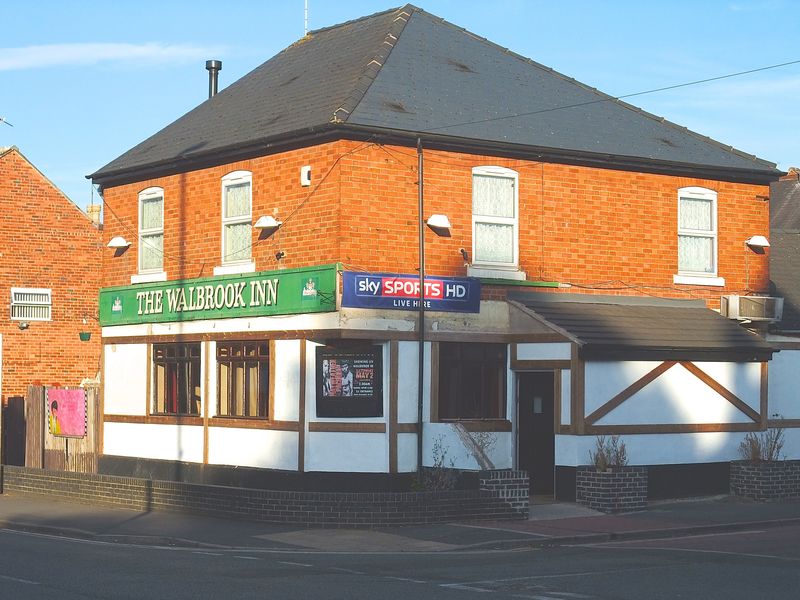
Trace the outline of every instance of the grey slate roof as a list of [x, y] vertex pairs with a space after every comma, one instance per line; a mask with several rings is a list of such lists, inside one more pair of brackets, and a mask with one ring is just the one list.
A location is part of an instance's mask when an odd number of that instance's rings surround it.
[[776, 182], [770, 186], [770, 254], [769, 258], [770, 276], [770, 295], [784, 298], [783, 318], [775, 328], [784, 331], [800, 331], [800, 180], [795, 179]]
[[610, 162], [632, 160], [637, 164], [716, 169], [775, 179], [777, 172], [774, 164], [743, 153], [625, 104], [530, 60], [509, 51], [410, 5], [325, 29], [314, 31], [156, 134], [91, 175], [101, 183], [127, 173], [156, 168], [174, 169], [193, 160], [222, 160], [226, 153], [263, 154], [278, 142], [311, 134], [395, 133], [405, 135], [421, 134], [432, 139], [490, 144], [511, 149], [546, 150], [557, 154]]
[[692, 301], [642, 297], [605, 296], [535, 292], [515, 292], [509, 294], [508, 298], [521, 304], [547, 322], [566, 332], [581, 345], [580, 353], [583, 358], [598, 360], [690, 360], [753, 361], [769, 360], [773, 350], [762, 338], [746, 330], [736, 323], [707, 308], [702, 300]]

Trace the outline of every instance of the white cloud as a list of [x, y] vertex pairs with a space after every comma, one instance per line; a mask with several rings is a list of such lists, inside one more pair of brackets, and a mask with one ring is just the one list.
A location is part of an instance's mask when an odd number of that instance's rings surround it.
[[222, 47], [205, 47], [183, 44], [146, 43], [139, 44], [119, 43], [75, 43], [42, 45], [13, 48], [0, 48], [0, 71], [21, 70], [52, 67], [93, 65], [108, 62], [145, 62], [149, 65], [172, 63], [179, 63], [206, 58], [218, 54], [222, 51]]

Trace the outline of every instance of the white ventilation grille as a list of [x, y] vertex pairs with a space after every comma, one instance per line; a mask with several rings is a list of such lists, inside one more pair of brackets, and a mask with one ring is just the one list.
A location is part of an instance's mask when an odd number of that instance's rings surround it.
[[51, 320], [51, 308], [52, 302], [50, 289], [36, 288], [11, 288], [11, 320], [38, 321], [47, 321]]

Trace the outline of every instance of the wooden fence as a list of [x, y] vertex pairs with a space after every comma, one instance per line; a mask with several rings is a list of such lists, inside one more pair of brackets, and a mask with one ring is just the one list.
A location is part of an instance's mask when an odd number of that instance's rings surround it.
[[86, 388], [87, 411], [86, 420], [86, 434], [82, 437], [63, 437], [50, 433], [48, 425], [48, 412], [46, 402], [46, 388], [41, 386], [29, 386], [25, 401], [25, 466], [50, 470], [86, 473], [96, 473], [98, 452], [96, 431], [99, 420], [98, 390], [94, 388]]

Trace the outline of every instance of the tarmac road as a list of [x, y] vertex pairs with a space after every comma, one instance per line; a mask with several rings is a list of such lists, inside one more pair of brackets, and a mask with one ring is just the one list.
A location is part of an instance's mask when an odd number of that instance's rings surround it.
[[371, 600], [461, 598], [558, 600], [695, 598], [724, 600], [797, 597], [800, 576], [800, 525], [659, 539], [506, 551], [367, 553], [282, 551], [254, 548], [225, 549], [173, 548], [80, 540], [41, 534], [0, 530], [0, 598], [27, 599], [49, 598], [72, 599], [215, 598], [367, 599]]

